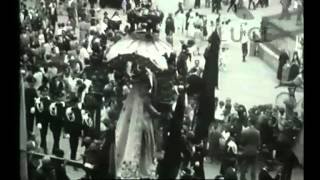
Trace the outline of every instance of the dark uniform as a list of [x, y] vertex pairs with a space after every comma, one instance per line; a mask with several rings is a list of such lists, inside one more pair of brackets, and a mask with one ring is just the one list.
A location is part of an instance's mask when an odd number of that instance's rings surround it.
[[31, 87], [27, 87], [26, 89], [25, 87], [25, 100], [26, 110], [26, 114], [27, 128], [29, 138], [30, 136], [33, 132], [34, 120], [35, 116], [34, 113], [31, 112], [31, 108], [34, 107], [34, 101], [36, 97], [37, 99], [37, 93], [35, 89], [36, 88]]
[[47, 96], [39, 98], [39, 101], [36, 101], [36, 125], [41, 124], [42, 128], [40, 130], [41, 139], [40, 146], [41, 147], [43, 148], [45, 153], [47, 153], [47, 145], [46, 138], [48, 129], [50, 113], [49, 112], [49, 108], [51, 101], [49, 97]]
[[60, 142], [61, 130], [62, 129], [65, 116], [65, 104], [61, 102], [55, 102], [51, 104], [50, 113], [50, 128], [53, 134], [53, 139], [54, 141], [53, 148], [52, 152], [60, 148], [59, 143]]
[[70, 158], [73, 160], [76, 160], [76, 156], [79, 140], [80, 135], [81, 137], [82, 127], [82, 119], [81, 110], [78, 108], [80, 107], [68, 107], [70, 108], [70, 112], [68, 112], [68, 108], [66, 111], [67, 119], [65, 126], [65, 130], [70, 136], [69, 140], [70, 144], [71, 154]]
[[89, 118], [85, 119], [83, 119], [83, 124], [82, 122], [83, 128], [83, 136], [84, 138], [86, 137], [90, 137], [93, 141], [93, 139], [97, 139], [98, 138], [98, 134], [97, 134], [95, 129], [93, 125], [94, 125], [93, 123], [92, 116], [88, 115], [89, 116], [90, 116]]
[[200, 147], [196, 147], [196, 151], [192, 158], [192, 164], [194, 171], [194, 175], [193, 173], [194, 178], [199, 179], [205, 179], [204, 164], [204, 150], [202, 146], [198, 146]]

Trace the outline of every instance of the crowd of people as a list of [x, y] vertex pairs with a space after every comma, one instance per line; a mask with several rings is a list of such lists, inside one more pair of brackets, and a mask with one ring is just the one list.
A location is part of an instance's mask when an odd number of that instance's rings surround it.
[[[72, 0], [58, 4], [56, 0], [46, 0], [34, 7], [27, 7], [26, 1], [21, 2], [20, 11], [21, 32], [20, 55], [21, 72], [25, 83], [25, 100], [28, 141], [28, 150], [63, 158], [65, 150], [61, 150], [61, 138], [68, 139], [70, 147], [70, 160], [78, 160], [79, 139], [85, 149], [82, 159], [82, 166], [86, 174], [84, 179], [131, 178], [171, 178], [202, 179], [206, 177], [204, 170], [204, 159], [221, 162], [220, 174], [215, 179], [236, 179], [239, 171], [240, 180], [244, 180], [249, 168], [252, 180], [256, 178], [257, 163], [261, 162], [266, 165], [259, 174], [259, 180], [271, 179], [270, 173], [277, 163], [282, 167], [277, 178], [290, 180], [295, 157], [291, 149], [302, 127], [303, 117], [294, 112], [291, 106], [286, 106], [286, 109], [270, 105], [256, 106], [248, 110], [243, 104], [232, 103], [230, 98], [224, 101], [215, 96], [214, 92], [218, 85], [218, 62], [220, 50], [220, 39], [217, 30], [212, 33], [208, 30], [206, 17], [190, 10], [186, 14], [181, 2], [178, 10], [173, 14], [168, 15], [164, 26], [168, 41], [176, 31], [186, 32], [188, 36], [196, 37], [198, 33], [205, 38], [209, 35], [209, 45], [204, 54], [206, 61], [205, 68], [200, 67], [200, 61], [196, 59], [192, 68], [187, 68], [187, 61], [192, 59], [189, 49], [194, 42], [182, 44], [181, 51], [178, 55], [174, 53], [164, 55], [169, 69], [164, 73], [169, 74], [166, 90], [172, 92], [170, 102], [155, 102], [156, 86], [154, 78], [157, 74], [135, 62], [121, 64], [116, 68], [109, 65], [106, 58], [109, 48], [120, 39], [142, 29], [147, 35], [159, 33], [159, 27], [162, 23], [163, 13], [149, 1], [122, 1], [122, 7], [127, 17], [127, 23], [123, 22], [118, 11], [111, 16], [106, 12], [101, 20], [94, 8], [94, 1], [89, 1], [91, 8], [87, 7], [89, 3], [81, 1], [77, 3]], [[40, 160], [30, 154], [28, 165], [30, 179], [69, 179], [63, 161], [46, 157]], [[58, 22], [59, 10], [64, 3], [67, 7], [67, 23]], [[52, 149], [47, 149], [48, 130], [52, 131], [53, 143]], [[34, 124], [40, 131], [40, 143], [36, 142]], [[288, 81], [296, 76], [295, 69], [292, 65]], [[221, 1], [213, 1], [212, 7], [219, 9]], [[299, 59], [295, 56], [292, 64], [299, 64]], [[247, 50], [243, 46], [244, 62]], [[221, 23], [218, 17], [216, 24]], [[178, 20], [175, 24], [174, 15]]]

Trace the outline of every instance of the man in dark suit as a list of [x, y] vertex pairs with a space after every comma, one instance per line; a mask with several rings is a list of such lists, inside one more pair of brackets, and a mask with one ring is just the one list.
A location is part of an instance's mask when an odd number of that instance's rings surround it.
[[282, 79], [282, 73], [283, 67], [290, 58], [289, 57], [287, 53], [283, 50], [279, 56], [279, 63], [277, 73], [277, 78], [280, 82]]
[[53, 134], [54, 143], [52, 152], [53, 152], [58, 149], [59, 149], [61, 130], [62, 129], [65, 115], [65, 103], [63, 102], [52, 102], [50, 106], [50, 128]]
[[26, 114], [27, 126], [28, 136], [29, 138], [33, 134], [34, 118], [35, 118], [34, 113], [35, 115], [35, 109], [34, 104], [35, 98], [39, 97], [38, 96], [35, 87], [34, 89], [35, 78], [31, 75], [26, 78], [28, 85], [29, 86], [25, 87], [25, 96]]
[[49, 121], [50, 112], [49, 114], [49, 108], [51, 101], [49, 96], [48, 95], [48, 87], [45, 85], [43, 85], [39, 87], [40, 95], [41, 95], [40, 98], [39, 98], [35, 100], [36, 108], [36, 122], [37, 126], [40, 130], [41, 140], [40, 147], [43, 148], [44, 152], [47, 153], [47, 145], [46, 138], [48, 129]]
[[185, 108], [185, 94], [181, 93], [178, 98], [177, 103], [173, 117], [170, 121], [169, 130], [166, 135], [167, 135], [165, 142], [165, 152], [164, 157], [160, 164], [159, 165], [158, 169], [159, 175], [159, 179], [176, 179], [177, 176], [179, 171], [180, 165], [182, 160], [181, 156], [183, 143], [181, 135], [182, 122], [183, 120]]
[[66, 136], [68, 138], [69, 138], [71, 153], [70, 157], [72, 160], [76, 160], [76, 156], [79, 140], [80, 135], [81, 137], [82, 129], [82, 123], [83, 119], [82, 118], [81, 109], [79, 108], [77, 103], [73, 103], [76, 105], [69, 106], [66, 110], [66, 114], [67, 118], [65, 126]]
[[[61, 160], [53, 159], [52, 157], [51, 161], [53, 165], [57, 179], [58, 180], [68, 180], [70, 179], [67, 174], [66, 172], [66, 168], [62, 161]], [[53, 151], [53, 155], [58, 156], [56, 157], [63, 158], [64, 156], [64, 151], [60, 149], [57, 149]]]
[[203, 145], [203, 141], [201, 144], [196, 146], [194, 156], [193, 154], [191, 166], [193, 167], [194, 172], [193, 176], [197, 179], [205, 179], [204, 164], [204, 159], [205, 155]]
[[249, 167], [251, 168], [251, 180], [255, 180], [256, 178], [256, 161], [258, 153], [258, 149], [260, 145], [260, 131], [255, 128], [254, 123], [253, 121], [249, 121], [249, 126], [243, 129], [241, 134], [240, 145], [240, 146], [242, 150], [242, 156], [240, 166], [240, 180], [245, 180], [246, 178], [245, 177]]
[[[167, 40], [172, 46], [173, 44], [172, 35], [174, 34], [175, 30], [174, 20], [171, 13], [170, 13], [166, 20], [165, 28], [165, 32], [167, 36]], [[170, 42], [168, 41], [169, 39], [170, 41]]]

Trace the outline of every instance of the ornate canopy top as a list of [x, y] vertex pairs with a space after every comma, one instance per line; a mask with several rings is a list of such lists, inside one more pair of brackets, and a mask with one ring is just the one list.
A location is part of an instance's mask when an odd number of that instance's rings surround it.
[[[170, 53], [173, 51], [172, 46], [164, 41], [158, 39], [158, 40], [153, 39], [149, 40], [136, 38], [132, 38], [131, 36], [127, 36], [120, 40], [116, 43], [112, 45], [106, 57], [107, 59], [107, 63], [110, 63], [112, 61], [117, 61], [119, 56], [124, 56], [129, 57], [127, 56], [134, 58], [131, 60], [136, 60], [137, 57], [143, 57], [144, 59], [148, 59], [148, 63], [152, 63], [158, 70], [164, 70], [168, 68], [166, 60], [164, 56], [162, 56], [166, 53]], [[138, 63], [142, 63], [143, 66], [146, 62], [141, 60], [141, 62], [136, 62]], [[113, 62], [111, 63], [115, 63], [117, 62]], [[137, 60], [140, 61], [140, 59]]]

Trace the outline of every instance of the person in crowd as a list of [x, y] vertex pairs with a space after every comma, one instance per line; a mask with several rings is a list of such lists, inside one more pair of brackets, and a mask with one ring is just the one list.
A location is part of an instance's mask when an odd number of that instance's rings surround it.
[[121, 6], [124, 13], [125, 15], [127, 11], [127, 4], [128, 4], [127, 0], [122, 0]]
[[224, 179], [229, 180], [238, 180], [237, 171], [237, 166], [236, 168], [237, 163], [236, 159], [231, 159], [230, 162], [229, 167], [226, 168], [224, 175]]
[[60, 148], [60, 140], [61, 132], [63, 125], [65, 118], [64, 120], [65, 110], [65, 103], [63, 102], [54, 102], [50, 104], [49, 108], [50, 112], [50, 117], [49, 115], [50, 121], [50, 128], [53, 134], [53, 138], [54, 142], [52, 152]]
[[174, 20], [171, 13], [170, 13], [167, 18], [166, 21], [165, 28], [165, 32], [167, 37], [167, 41], [172, 45], [173, 45], [173, 35], [175, 32], [175, 25]]
[[242, 150], [242, 156], [240, 164], [240, 180], [245, 180], [246, 178], [246, 174], [250, 166], [251, 171], [250, 174], [251, 180], [255, 180], [256, 178], [256, 164], [258, 152], [258, 148], [260, 147], [260, 132], [255, 127], [255, 122], [251, 121], [249, 121], [248, 127], [247, 127], [242, 130], [240, 144], [240, 148], [238, 149]]
[[182, 160], [181, 155], [182, 150], [181, 147], [182, 142], [181, 135], [181, 131], [182, 125], [185, 109], [185, 94], [181, 92], [182, 90], [180, 89], [180, 93], [178, 96], [177, 104], [176, 104], [172, 119], [169, 122], [169, 126], [167, 134], [165, 136], [165, 143], [164, 148], [165, 152], [164, 157], [162, 161], [159, 165], [159, 179], [174, 179], [177, 177], [181, 163]]
[[288, 88], [289, 96], [288, 98], [283, 101], [285, 102], [283, 102], [285, 106], [285, 116], [287, 120], [291, 120], [294, 116], [295, 114], [294, 110], [297, 104], [297, 102], [295, 96], [295, 92], [294, 87], [290, 87]]
[[221, 4], [222, 0], [213, 0], [211, 1], [212, 3], [212, 13], [217, 12], [215, 13], [219, 14], [219, 12], [222, 8], [221, 9]]
[[303, 0], [297, 0], [297, 14], [296, 25], [298, 26], [302, 25], [302, 17], [304, 10], [304, 6], [303, 2], [304, 4]]
[[86, 35], [89, 33], [90, 25], [86, 20], [81, 18], [80, 16], [79, 18], [79, 29], [80, 33], [79, 42], [82, 43], [85, 39]]
[[279, 128], [280, 132], [277, 138], [276, 145], [276, 159], [280, 161], [283, 165], [281, 172], [281, 180], [290, 180], [292, 175], [292, 172], [293, 168], [297, 162], [297, 159], [295, 155], [292, 150], [297, 134], [301, 128], [301, 123], [298, 119], [298, 121], [294, 118], [285, 121], [284, 120], [282, 124], [280, 124]]
[[288, 81], [291, 81], [295, 79], [299, 73], [300, 69], [300, 67], [301, 63], [299, 59], [298, 53], [296, 50], [293, 54], [293, 59], [292, 57], [291, 65], [289, 73]]
[[[258, 180], [280, 180], [281, 175], [279, 169], [280, 171], [280, 167], [278, 163], [277, 163], [274, 168], [274, 166], [272, 162], [270, 161], [268, 161], [264, 164], [266, 165], [262, 167], [258, 175]], [[276, 174], [276, 175], [274, 178], [273, 175], [275, 172]]]
[[187, 36], [192, 37], [190, 38], [194, 39], [194, 35], [196, 30], [195, 25], [194, 27], [196, 20], [196, 13], [192, 11], [191, 11], [189, 16], [188, 19], [188, 25]]
[[[30, 179], [34, 179], [38, 174], [37, 169], [41, 166], [39, 158], [36, 157], [32, 154], [28, 154], [27, 157], [28, 161], [27, 164], [28, 178]], [[26, 145], [27, 151], [28, 152], [36, 152], [41, 153], [43, 152], [42, 149], [37, 147], [38, 146], [36, 141], [35, 140], [35, 136], [31, 136], [28, 141]]]
[[55, 2], [50, 2], [49, 7], [49, 19], [50, 23], [52, 26], [54, 30], [55, 31], [57, 20], [58, 22], [58, 19], [57, 6]]
[[[226, 173], [226, 170], [230, 167], [235, 167], [236, 157], [236, 156], [238, 152], [238, 148], [234, 138], [230, 136], [230, 134], [229, 130], [225, 130], [224, 132], [223, 130], [222, 136], [224, 139], [222, 142], [221, 147], [220, 147], [222, 151], [221, 158], [221, 163], [220, 174], [224, 175], [225, 177]], [[224, 145], [223, 143], [224, 141]]]
[[193, 154], [191, 166], [193, 167], [194, 172], [193, 176], [197, 179], [205, 179], [204, 164], [204, 156], [205, 158], [204, 151], [204, 145], [202, 141], [199, 145], [196, 145], [195, 149], [195, 153]]
[[208, 152], [211, 162], [214, 162], [216, 160], [220, 160], [220, 153], [219, 144], [219, 140], [221, 137], [222, 136], [220, 130], [218, 128], [218, 123], [214, 123], [213, 127], [212, 125], [209, 134], [209, 148]]
[[40, 145], [44, 150], [45, 153], [47, 153], [47, 134], [49, 122], [49, 114], [50, 98], [48, 95], [48, 88], [46, 85], [42, 85], [39, 89], [40, 93], [40, 97], [35, 100], [36, 112], [36, 120], [37, 128], [40, 129], [41, 141]]
[[226, 71], [227, 69], [228, 59], [226, 53], [226, 48], [224, 47], [222, 47], [221, 50], [219, 57], [219, 70], [222, 71]]
[[253, 6], [253, 8], [255, 11], [257, 4], [255, 4], [255, 0], [249, 0], [248, 9], [250, 10], [252, 4]]
[[202, 35], [203, 38], [201, 39], [207, 39], [208, 33], [208, 26], [207, 28], [208, 24], [208, 21], [207, 16], [203, 16], [202, 21], [203, 21], [202, 24], [202, 28], [201, 29], [202, 33], [203, 37]]
[[194, 7], [195, 9], [199, 8], [200, 10], [201, 4], [201, 0], [195, 0]]
[[46, 179], [51, 180], [55, 180], [57, 179], [56, 172], [51, 160], [50, 161], [50, 157], [46, 156], [41, 159], [41, 165], [37, 170], [37, 171], [36, 175], [34, 179], [37, 180], [41, 180]]
[[76, 104], [76, 100], [72, 100], [71, 103], [72, 103], [71, 106], [67, 107], [66, 112], [66, 116], [67, 120], [65, 124], [65, 138], [69, 138], [70, 147], [71, 151], [70, 158], [72, 160], [76, 160], [76, 156], [78, 147], [79, 139], [81, 135], [82, 129], [82, 121], [83, 121], [81, 112], [81, 108], [79, 108], [77, 102]]
[[198, 76], [198, 77], [202, 77], [203, 72], [203, 68], [201, 67], [200, 66], [200, 61], [199, 60], [195, 60], [194, 68], [193, 66], [189, 71], [189, 75], [194, 74]]
[[285, 19], [290, 20], [291, 16], [289, 10], [290, 5], [291, 7], [291, 0], [281, 0], [280, 3], [282, 7], [282, 11], [280, 17], [277, 19], [282, 20], [283, 18], [287, 18]]
[[97, 2], [97, 0], [88, 0], [90, 5], [90, 7], [92, 10]]
[[218, 82], [219, 78], [218, 67], [218, 62], [220, 45], [221, 41], [217, 31], [214, 31], [210, 37], [208, 41], [209, 41], [209, 45], [206, 49], [204, 55], [206, 61], [205, 64], [203, 75], [203, 79], [204, 79], [207, 81], [208, 87], [214, 89], [214, 88], [218, 88], [219, 83]]
[[228, 6], [227, 12], [229, 12], [231, 8], [234, 8], [234, 12], [237, 13], [237, 7], [236, 0], [231, 0], [230, 3], [229, 8]]
[[187, 13], [185, 15], [185, 29], [188, 33], [189, 22], [189, 19], [192, 12], [192, 9], [189, 9]]
[[185, 24], [186, 19], [184, 14], [184, 10], [183, 5], [180, 1], [178, 5], [178, 9], [175, 13], [176, 21], [175, 20], [176, 24], [176, 27], [179, 32], [184, 33], [184, 28], [185, 30], [186, 22]]
[[26, 77], [27, 85], [25, 88], [25, 93], [26, 111], [27, 129], [28, 133], [28, 137], [32, 137], [31, 136], [33, 133], [34, 122], [35, 116], [35, 109], [34, 102], [36, 98], [38, 98], [37, 92], [35, 88], [34, 89], [35, 78], [31, 75], [30, 75]]
[[247, 23], [246, 25], [246, 23], [242, 24], [241, 24], [240, 28], [240, 32], [242, 35], [241, 41], [242, 47], [242, 61], [245, 62], [246, 62], [246, 57], [248, 54], [248, 45], [249, 47], [248, 40], [249, 42], [248, 36], [248, 32], [246, 28]]
[[224, 112], [225, 120], [223, 121], [226, 121], [232, 112], [233, 114], [234, 112], [234, 107], [233, 109], [231, 98], [227, 98], [225, 101], [225, 107]]
[[223, 101], [220, 101], [216, 109], [215, 110], [215, 120], [219, 122], [219, 123], [223, 123], [225, 118], [224, 115], [224, 113], [225, 105]]
[[[51, 161], [53, 165], [55, 172], [55, 173], [57, 180], [70, 180], [70, 179], [67, 174], [66, 169], [66, 167], [63, 161], [53, 158], [51, 158]], [[56, 149], [53, 151], [53, 155], [54, 155], [59, 158], [64, 158], [64, 151], [60, 149]]]
[[188, 49], [187, 45], [183, 44], [181, 50], [181, 51], [177, 59], [177, 69], [178, 73], [182, 78], [184, 82], [186, 80], [187, 72], [188, 74], [187, 60], [189, 59], [191, 62], [191, 55]]

